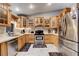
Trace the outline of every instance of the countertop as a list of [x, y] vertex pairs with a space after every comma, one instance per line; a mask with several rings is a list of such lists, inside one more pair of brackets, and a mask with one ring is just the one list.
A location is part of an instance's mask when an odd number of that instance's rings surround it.
[[12, 40], [21, 36], [25, 34], [18, 34], [20, 35], [11, 36], [5, 35], [1, 35], [0, 38], [0, 43], [6, 42]]
[[[0, 35], [0, 43], [6, 42], [14, 39], [26, 34], [32, 34], [30, 33], [26, 33], [24, 34], [16, 34], [13, 36], [9, 36], [5, 34], [4, 35]], [[58, 34], [48, 33], [43, 33], [46, 34], [52, 34], [58, 36]]]

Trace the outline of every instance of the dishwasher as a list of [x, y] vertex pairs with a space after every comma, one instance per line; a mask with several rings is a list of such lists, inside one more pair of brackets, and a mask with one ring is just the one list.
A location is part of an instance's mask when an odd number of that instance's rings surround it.
[[17, 51], [17, 39], [14, 39], [8, 42], [8, 56], [15, 56]]

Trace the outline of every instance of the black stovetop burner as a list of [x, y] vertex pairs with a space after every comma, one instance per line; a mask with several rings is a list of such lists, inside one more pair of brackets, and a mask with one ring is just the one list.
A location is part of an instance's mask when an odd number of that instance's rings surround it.
[[36, 30], [35, 33], [35, 35], [44, 35], [43, 30]]

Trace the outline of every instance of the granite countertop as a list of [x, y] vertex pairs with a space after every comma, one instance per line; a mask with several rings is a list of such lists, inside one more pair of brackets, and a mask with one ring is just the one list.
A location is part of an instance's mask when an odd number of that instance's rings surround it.
[[[27, 33], [23, 34], [19, 33], [20, 34], [15, 34], [14, 36], [10, 36], [3, 34], [4, 35], [0, 35], [0, 43], [6, 42], [14, 39], [26, 34], [31, 34], [32, 36], [32, 33]], [[48, 34], [46, 35], [51, 34], [59, 36], [57, 35], [59, 34], [48, 33], [44, 33], [45, 35]]]
[[18, 34], [20, 35], [11, 36], [5, 35], [1, 35], [0, 38], [0, 43], [6, 42], [12, 40], [21, 36], [25, 34]]
[[59, 34], [52, 33], [43, 33], [45, 34], [49, 34], [50, 35], [51, 34], [59, 36], [57, 35]]
[[32, 34], [30, 33], [24, 33], [26, 34], [16, 33], [18, 34], [14, 34], [14, 36], [10, 36], [6, 34], [0, 35], [0, 43], [6, 42], [14, 39], [24, 35], [27, 34]]

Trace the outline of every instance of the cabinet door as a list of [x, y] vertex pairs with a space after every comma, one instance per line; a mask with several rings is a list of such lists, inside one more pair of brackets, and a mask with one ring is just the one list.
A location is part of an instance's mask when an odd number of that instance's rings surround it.
[[35, 25], [36, 27], [39, 23], [39, 22], [38, 18], [35, 18]]
[[11, 22], [10, 19], [11, 21], [11, 14], [9, 8], [10, 6], [7, 4], [3, 4], [3, 2], [0, 6], [1, 6], [0, 9], [0, 26], [10, 26]]
[[58, 46], [58, 42], [59, 42], [58, 36], [52, 35], [48, 34], [50, 35], [45, 35], [45, 40], [44, 40], [46, 44], [53, 44], [57, 46]]
[[29, 38], [29, 35], [27, 33], [26, 35], [25, 38], [26, 36], [25, 42], [28, 43], [29, 41], [28, 42]]
[[3, 56], [8, 56], [8, 49], [7, 42], [3, 42], [5, 43], [1, 43], [0, 46], [0, 55]]
[[26, 18], [23, 18], [23, 27], [26, 27]]
[[28, 21], [27, 17], [21, 16], [19, 16], [17, 23], [17, 27], [19, 28], [23, 28], [28, 26], [28, 24], [26, 23], [28, 23], [27, 19]]
[[44, 18], [40, 17], [36, 17], [38, 18], [35, 18], [35, 26], [43, 26], [44, 24]]
[[51, 42], [52, 40], [51, 35], [45, 35], [45, 43], [49, 44], [53, 42]]
[[52, 42], [53, 42], [55, 46], [58, 46], [59, 45], [59, 41], [58, 36], [52, 36], [53, 40]]
[[33, 19], [29, 19], [28, 22], [28, 27], [33, 28], [34, 28], [34, 20]]
[[24, 35], [24, 45], [26, 44], [26, 40], [25, 42], [26, 38], [26, 35]]
[[29, 43], [34, 43], [34, 35], [29, 35]]
[[43, 20], [45, 19], [41, 18], [39, 20], [39, 24], [43, 25], [41, 24], [43, 24]]
[[50, 23], [51, 25], [50, 20], [51, 19], [46, 19], [45, 21], [45, 25], [44, 25], [46, 28], [50, 28]]
[[26, 43], [34, 43], [34, 35], [28, 34], [26, 34]]
[[21, 42], [22, 37], [19, 37], [18, 40], [18, 52], [22, 47], [22, 40]]
[[25, 35], [24, 35], [18, 38], [18, 51], [22, 49], [24, 46], [26, 42], [25, 41]]
[[51, 20], [51, 27], [53, 28], [57, 28], [58, 26], [58, 17], [52, 17]]

